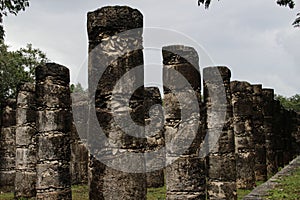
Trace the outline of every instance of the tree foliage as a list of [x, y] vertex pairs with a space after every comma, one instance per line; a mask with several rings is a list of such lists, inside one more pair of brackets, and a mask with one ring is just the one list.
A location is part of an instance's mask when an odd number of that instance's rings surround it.
[[4, 35], [4, 31], [2, 23], [3, 18], [1, 17], [9, 15], [8, 14], [8, 13], [12, 14], [17, 15], [18, 12], [26, 10], [24, 9], [29, 6], [29, 0], [0, 0], [0, 42], [3, 41]]
[[81, 83], [78, 82], [75, 86], [75, 84], [71, 84], [70, 87], [71, 94], [72, 93], [82, 93], [86, 92], [84, 88], [82, 87]]
[[288, 98], [281, 95], [276, 95], [275, 98], [276, 99], [280, 101], [283, 107], [287, 109], [291, 109], [295, 111], [300, 112], [300, 95], [298, 94], [297, 94], [293, 96]]
[[300, 27], [300, 13], [298, 13], [297, 16], [296, 20], [293, 22], [293, 25], [296, 27]]
[[29, 6], [29, 0], [0, 0], [0, 8], [1, 14], [5, 15], [5, 16], [9, 13], [16, 15], [19, 11], [25, 10], [25, 8]]
[[[276, 3], [280, 6], [287, 6], [291, 9], [293, 9], [295, 7], [295, 3], [294, 0], [276, 0]], [[210, 5], [212, 0], [198, 0], [198, 5], [201, 6], [199, 5], [204, 5], [206, 9], [209, 8]], [[298, 13], [297, 16], [296, 20], [293, 23], [294, 26], [296, 27], [300, 27], [300, 13]]]
[[9, 51], [8, 46], [3, 43], [0, 43], [0, 102], [8, 98], [16, 98], [16, 93], [17, 87], [20, 83], [25, 82], [34, 82], [34, 71], [37, 66], [46, 63], [48, 60], [45, 54], [41, 50], [33, 48], [31, 44], [27, 44], [26, 48], [21, 48], [16, 51]]

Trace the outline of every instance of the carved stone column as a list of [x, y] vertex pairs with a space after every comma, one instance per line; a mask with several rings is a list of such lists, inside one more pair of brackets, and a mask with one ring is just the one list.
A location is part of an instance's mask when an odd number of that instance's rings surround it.
[[14, 190], [15, 172], [15, 140], [16, 118], [16, 99], [9, 99], [2, 103], [2, 123], [0, 139], [0, 192], [11, 192]]
[[36, 119], [36, 108], [35, 89], [35, 85], [31, 83], [25, 83], [19, 87], [18, 95], [17, 100], [17, 117], [16, 140], [16, 167], [15, 190], [15, 198], [30, 198], [36, 196], [36, 182], [37, 176], [36, 172], [37, 156]]
[[72, 199], [71, 190], [70, 159], [71, 154], [70, 149], [70, 135], [72, 119], [71, 114], [71, 105], [69, 83], [70, 79], [69, 75], [69, 71], [66, 67], [53, 63], [48, 63], [47, 65], [36, 67], [36, 87], [37, 109], [38, 118], [37, 123], [38, 157], [36, 169], [37, 171], [37, 181], [36, 185], [37, 195], [37, 199]]
[[273, 121], [274, 113], [273, 114], [274, 106], [274, 90], [272, 89], [263, 89], [263, 100], [264, 104], [263, 104], [264, 124], [264, 131], [266, 142], [266, 156], [267, 174], [268, 178], [269, 178], [274, 175], [277, 171], [276, 162], [275, 163], [276, 157], [274, 148], [275, 142], [275, 138], [273, 125]]
[[[142, 40], [143, 16], [138, 10], [125, 6], [107, 6], [88, 13], [88, 18], [87, 25], [89, 41], [89, 85], [90, 111], [88, 143], [91, 155], [90, 160], [90, 174], [89, 178], [90, 196], [90, 200], [113, 199], [134, 199], [138, 200], [146, 198], [146, 181], [145, 164], [143, 154], [147, 141], [145, 137], [144, 124], [144, 86], [143, 49]], [[128, 91], [135, 86], [139, 87], [138, 91]]]
[[253, 133], [255, 140], [255, 150], [256, 154], [255, 161], [255, 175], [256, 181], [266, 181], [267, 179], [266, 155], [265, 138], [264, 130], [264, 126], [263, 121], [264, 123], [263, 108], [262, 87], [262, 85], [253, 85], [253, 116], [252, 121], [253, 119]]
[[249, 83], [245, 82], [233, 81], [231, 84], [232, 99], [233, 111], [233, 120], [235, 139], [235, 151], [237, 155], [236, 159], [237, 177], [237, 188], [248, 189], [254, 188], [255, 184], [255, 175], [254, 171], [255, 167], [255, 150], [253, 126], [253, 122], [252, 118], [253, 114], [253, 87]]
[[204, 103], [206, 107], [206, 128], [209, 140], [214, 140], [212, 137], [216, 137], [215, 144], [213, 141], [209, 142], [212, 146], [207, 157], [208, 175], [208, 192], [207, 190], [208, 199], [237, 199], [236, 186], [236, 173], [235, 150], [234, 140], [233, 121], [233, 112], [231, 100], [230, 80], [231, 76], [230, 70], [226, 67], [209, 67], [204, 69], [203, 73], [204, 81]]
[[167, 200], [184, 199], [206, 199], [205, 191], [206, 187], [205, 166], [204, 159], [199, 157], [200, 144], [203, 140], [202, 126], [200, 118], [201, 100], [200, 92], [201, 88], [199, 65], [199, 59], [196, 51], [190, 47], [177, 45], [171, 46], [163, 47], [163, 61], [164, 65], [163, 72], [164, 94], [165, 122], [165, 132], [167, 155], [167, 163], [166, 174]]
[[[155, 87], [146, 87], [144, 95], [145, 95], [144, 107], [145, 111], [145, 124], [146, 126], [145, 131], [145, 135], [147, 139], [147, 145], [146, 152], [156, 152], [160, 150], [165, 147], [164, 131], [164, 127], [163, 110], [155, 106], [162, 106], [162, 99], [160, 93], [159, 88]], [[164, 170], [161, 166], [165, 166], [165, 153], [159, 158], [146, 160], [150, 162], [146, 166], [150, 165], [151, 172], [147, 172], [147, 188], [156, 188], [164, 186]], [[155, 169], [158, 168], [158, 170], [152, 171], [152, 169]]]

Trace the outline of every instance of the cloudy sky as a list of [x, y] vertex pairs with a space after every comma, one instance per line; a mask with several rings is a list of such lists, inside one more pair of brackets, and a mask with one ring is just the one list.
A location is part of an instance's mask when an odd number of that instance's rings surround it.
[[277, 6], [274, 0], [265, 1], [259, 0], [250, 0], [246, 1], [236, 0], [228, 0], [214, 1], [208, 10], [197, 6], [197, 0], [82, 0], [30, 0], [30, 6], [26, 11], [16, 16], [5, 17], [4, 22], [6, 33], [6, 43], [10, 45], [12, 50], [23, 47], [28, 43], [32, 43], [34, 47], [39, 48], [44, 51], [51, 60], [69, 67], [71, 72], [71, 80], [74, 84], [79, 81], [84, 84], [86, 71], [87, 51], [86, 12], [108, 5], [127, 5], [138, 9], [144, 14], [144, 26], [146, 30], [144, 35], [145, 45], [146, 79], [148, 85], [159, 85], [159, 78], [161, 57], [160, 48], [165, 45], [172, 44], [193, 45], [199, 51], [202, 68], [209, 65], [226, 65], [232, 70], [232, 80], [243, 80], [252, 83], [262, 83], [264, 87], [274, 88], [276, 93], [288, 96], [300, 93], [300, 29], [293, 28], [291, 24], [300, 10], [300, 2], [296, 1], [297, 5], [294, 10]]

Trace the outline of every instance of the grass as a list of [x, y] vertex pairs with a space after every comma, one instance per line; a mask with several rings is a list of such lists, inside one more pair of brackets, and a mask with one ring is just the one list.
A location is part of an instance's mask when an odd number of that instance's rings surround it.
[[269, 191], [269, 195], [266, 199], [279, 200], [283, 199], [288, 200], [299, 200], [300, 198], [300, 168], [299, 168], [290, 176], [286, 177], [281, 180], [279, 180], [279, 185], [274, 189]]
[[[237, 194], [238, 200], [241, 200], [253, 190], [238, 189], [237, 192]], [[257, 187], [264, 183], [264, 181], [256, 181], [256, 187]]]
[[[75, 185], [77, 186], [72, 186], [72, 196], [73, 200], [88, 200], [88, 186], [86, 185]], [[165, 200], [166, 198], [166, 186], [159, 188], [148, 188], [147, 193], [147, 200]]]
[[252, 190], [239, 189], [238, 188], [237, 193], [238, 200], [242, 200], [243, 198], [244, 197], [249, 194]]
[[88, 186], [89, 185], [73, 185], [72, 188], [72, 199], [75, 200], [87, 200], [89, 199]]
[[12, 193], [1, 193], [0, 196], [0, 200], [13, 200], [14, 198], [14, 194]]
[[165, 187], [157, 188], [148, 188], [147, 191], [147, 200], [165, 200], [166, 198], [166, 187], [164, 186]]
[[[299, 200], [300, 198], [300, 169], [299, 167], [292, 175], [285, 178], [284, 179], [279, 181], [279, 183], [278, 187], [273, 190], [269, 191], [269, 195], [266, 199], [279, 200], [283, 199], [288, 200]], [[88, 200], [88, 186], [86, 185], [74, 185], [76, 186], [72, 186], [72, 196], [73, 200]], [[148, 188], [147, 193], [147, 200], [165, 200], [166, 198], [166, 186], [159, 188]], [[245, 196], [251, 192], [251, 190], [245, 190], [239, 189], [237, 190], [238, 200], [242, 200], [244, 196]], [[15, 198], [14, 197], [13, 193], [3, 193], [1, 194], [0, 195], [0, 200], [12, 200]], [[261, 185], [264, 182], [256, 182], [257, 186]]]

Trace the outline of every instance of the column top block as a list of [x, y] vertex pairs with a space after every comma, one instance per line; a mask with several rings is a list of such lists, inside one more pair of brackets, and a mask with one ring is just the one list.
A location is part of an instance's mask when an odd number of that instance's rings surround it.
[[231, 91], [232, 93], [241, 92], [248, 92], [252, 94], [253, 92], [253, 87], [249, 82], [243, 81], [233, 81], [230, 83]]
[[194, 67], [198, 69], [199, 67], [199, 57], [197, 51], [192, 47], [181, 45], [169, 45], [171, 46], [166, 46], [162, 48], [163, 60], [163, 64], [167, 65], [180, 64], [189, 63], [193, 65]]
[[37, 81], [44, 80], [45, 78], [50, 76], [68, 83], [70, 82], [70, 77], [69, 70], [67, 67], [54, 63], [45, 63], [47, 64], [43, 65], [37, 67], [35, 72]]
[[139, 28], [143, 28], [143, 17], [142, 13], [138, 10], [127, 6], [107, 6], [98, 9], [94, 11], [88, 12], [87, 17], [87, 29], [90, 41], [96, 40], [105, 36], [103, 35], [109, 35], [111, 36], [121, 32], [133, 29]]
[[255, 95], [258, 95], [262, 93], [262, 85], [260, 84], [253, 84], [255, 85], [251, 85], [253, 86], [253, 90]]
[[218, 76], [231, 78], [231, 72], [229, 68], [225, 66], [214, 66], [212, 67], [207, 67], [203, 69], [203, 76], [206, 77], [213, 77]]

